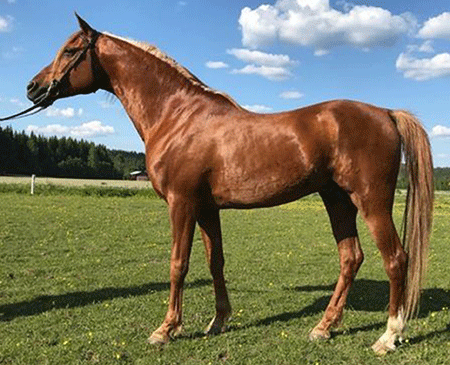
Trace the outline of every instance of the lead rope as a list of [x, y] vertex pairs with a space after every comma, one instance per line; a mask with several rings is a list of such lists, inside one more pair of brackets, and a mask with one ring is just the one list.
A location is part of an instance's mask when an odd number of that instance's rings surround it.
[[[45, 109], [52, 104], [45, 100], [47, 95], [45, 95], [45, 97], [39, 102], [30, 107], [29, 108], [18, 113], [7, 117], [1, 118], [0, 119], [0, 124], [13, 119], [18, 119], [33, 115]], [[38, 110], [33, 110], [36, 109], [39, 108]]]

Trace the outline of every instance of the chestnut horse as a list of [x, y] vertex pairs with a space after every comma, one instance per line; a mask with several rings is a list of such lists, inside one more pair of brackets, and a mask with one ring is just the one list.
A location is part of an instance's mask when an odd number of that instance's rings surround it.
[[[384, 353], [395, 349], [395, 342], [402, 339], [406, 321], [416, 313], [425, 269], [432, 215], [433, 189], [432, 164], [429, 140], [419, 121], [408, 112], [390, 110], [352, 101], [331, 101], [287, 112], [263, 115], [247, 111], [225, 94], [212, 90], [186, 69], [155, 47], [95, 30], [77, 15], [81, 30], [73, 34], [64, 44], [51, 64], [34, 77], [28, 86], [28, 98], [46, 107], [59, 98], [105, 90], [113, 94], [120, 100], [145, 144], [147, 170], [155, 191], [168, 203], [172, 233], [172, 246], [170, 268], [170, 289], [168, 311], [162, 324], [149, 338], [149, 343], [166, 343], [180, 332], [182, 325], [182, 294], [196, 223], [200, 228], [215, 289], [216, 314], [206, 331], [209, 335], [224, 332], [231, 310], [223, 273], [224, 261], [219, 210], [227, 208], [245, 209], [274, 206], [290, 202], [315, 192], [319, 193], [328, 212], [340, 259], [340, 274], [333, 294], [322, 319], [310, 333], [310, 339], [329, 338], [331, 328], [339, 324], [350, 287], [363, 260], [356, 224], [356, 216], [358, 211], [366, 223], [381, 254], [390, 283], [389, 317], [386, 331], [373, 346], [375, 352]], [[405, 234], [401, 242], [392, 219], [392, 203], [403, 149], [409, 178], [405, 217]]]

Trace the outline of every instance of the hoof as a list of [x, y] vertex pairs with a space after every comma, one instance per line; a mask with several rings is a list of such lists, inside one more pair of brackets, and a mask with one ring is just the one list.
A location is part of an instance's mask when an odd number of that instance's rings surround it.
[[151, 344], [152, 345], [164, 345], [170, 342], [170, 340], [174, 338], [180, 334], [182, 330], [182, 326], [180, 325], [168, 331], [160, 327], [160, 328], [153, 332], [151, 336], [148, 338], [147, 343]]
[[226, 323], [226, 322], [229, 318], [227, 317], [223, 319], [219, 318], [216, 315], [210, 323], [206, 328], [204, 332], [207, 335], [217, 335], [225, 332], [227, 328]]
[[155, 332], [148, 338], [147, 343], [153, 345], [157, 345], [161, 346], [166, 344], [169, 343], [170, 339], [168, 336], [164, 336], [163, 334], [155, 333]]
[[389, 317], [388, 324], [386, 332], [384, 333], [372, 347], [373, 351], [378, 355], [384, 355], [388, 353], [396, 350], [396, 343], [398, 342], [402, 343], [405, 337], [404, 332], [406, 328], [404, 319], [402, 316], [402, 312], [396, 317]]
[[310, 332], [309, 336], [309, 340], [312, 341], [328, 340], [331, 336], [330, 331], [326, 330], [320, 329], [316, 327]]
[[390, 343], [380, 340], [378, 340], [372, 347], [373, 350], [377, 355], [381, 356], [385, 355], [389, 352], [391, 352], [395, 351], [396, 347], [394, 343]]

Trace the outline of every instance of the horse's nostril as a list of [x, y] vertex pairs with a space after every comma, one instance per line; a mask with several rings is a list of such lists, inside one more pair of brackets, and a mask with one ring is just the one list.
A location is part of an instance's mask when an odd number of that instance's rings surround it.
[[37, 88], [38, 84], [37, 82], [32, 81], [28, 84], [27, 89], [27, 91], [30, 92], [34, 91]]

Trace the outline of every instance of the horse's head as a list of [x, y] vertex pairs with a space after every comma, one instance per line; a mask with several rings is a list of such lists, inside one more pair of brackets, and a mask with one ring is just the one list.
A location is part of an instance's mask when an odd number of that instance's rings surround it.
[[57, 99], [74, 95], [95, 92], [100, 86], [99, 78], [98, 61], [95, 51], [95, 44], [100, 33], [93, 29], [82, 19], [76, 14], [81, 30], [73, 34], [64, 44], [58, 52], [52, 63], [40, 71], [30, 82], [27, 87], [27, 96], [32, 102], [47, 106], [51, 104]]

